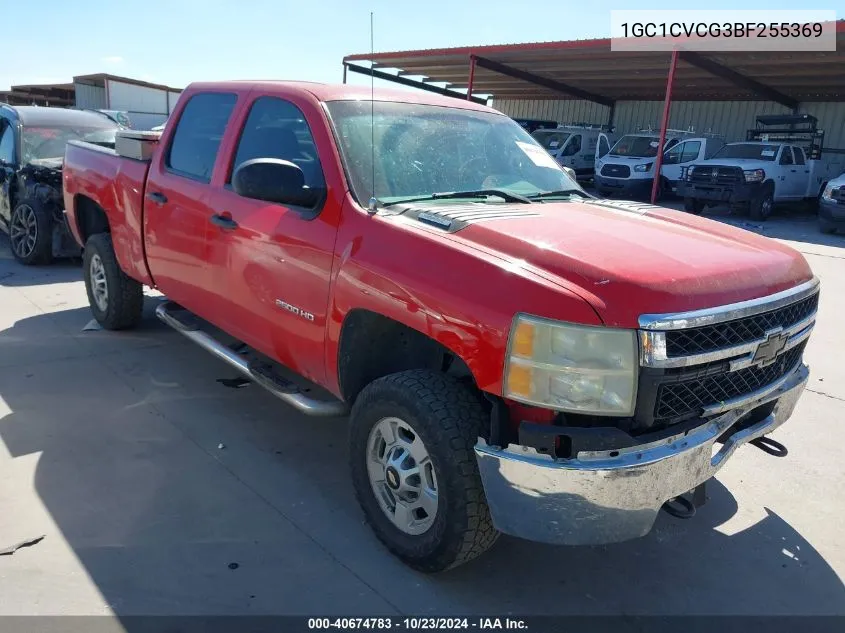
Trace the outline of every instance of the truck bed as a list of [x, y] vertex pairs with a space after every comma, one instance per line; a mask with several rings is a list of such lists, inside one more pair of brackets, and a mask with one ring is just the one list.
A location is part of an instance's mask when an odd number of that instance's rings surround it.
[[66, 148], [63, 173], [64, 183], [64, 199], [70, 230], [82, 247], [90, 231], [88, 210], [91, 203], [108, 212], [112, 239], [119, 264], [128, 275], [145, 284], [152, 284], [152, 279], [145, 261], [143, 237], [143, 206], [146, 177], [150, 161], [132, 159], [119, 154], [116, 150], [79, 141], [70, 141]]

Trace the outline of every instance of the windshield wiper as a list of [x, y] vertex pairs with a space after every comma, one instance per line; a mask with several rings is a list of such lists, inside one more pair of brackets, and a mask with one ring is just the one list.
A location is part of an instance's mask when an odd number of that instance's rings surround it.
[[584, 198], [590, 198], [589, 194], [579, 189], [570, 188], [570, 189], [547, 191], [540, 192], [526, 196], [528, 198], [532, 200], [564, 196], [574, 194]]
[[448, 192], [436, 192], [428, 195], [398, 200], [380, 204], [379, 207], [387, 207], [399, 204], [410, 203], [424, 201], [446, 199], [499, 197], [508, 202], [531, 203], [531, 200], [525, 196], [500, 189], [480, 189], [474, 190]]

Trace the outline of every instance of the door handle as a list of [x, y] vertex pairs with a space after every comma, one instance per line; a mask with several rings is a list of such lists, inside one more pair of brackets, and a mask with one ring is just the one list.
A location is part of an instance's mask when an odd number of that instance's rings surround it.
[[236, 228], [239, 226], [237, 222], [232, 219], [231, 215], [227, 211], [219, 214], [215, 214], [211, 216], [210, 221], [214, 224], [223, 229], [231, 230]]
[[147, 193], [147, 198], [156, 204], [161, 205], [165, 204], [167, 201], [167, 197], [163, 193], [154, 191]]
[[796, 173], [797, 171], [797, 169], [796, 169], [789, 170], [793, 173]]

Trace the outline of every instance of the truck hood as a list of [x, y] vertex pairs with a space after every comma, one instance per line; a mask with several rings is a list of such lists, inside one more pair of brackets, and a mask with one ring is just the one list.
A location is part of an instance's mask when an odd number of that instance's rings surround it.
[[767, 161], [756, 159], [728, 158], [718, 159], [720, 158], [712, 158], [706, 160], [698, 161], [693, 164], [695, 167], [702, 166], [717, 166], [740, 167], [745, 170], [760, 169], [771, 171], [776, 164], [774, 161]]
[[[524, 268], [574, 292], [590, 303], [607, 326], [636, 327], [639, 315], [704, 309], [766, 296], [810, 280], [814, 275], [800, 253], [774, 240], [723, 223], [647, 204], [589, 199], [582, 201], [506, 205], [472, 205], [476, 211], [467, 211], [470, 205], [454, 205], [455, 212], [440, 205], [426, 205], [426, 214], [445, 217], [450, 224], [449, 218], [472, 217], [462, 229], [447, 233], [433, 226], [431, 230], [443, 233], [443, 237], [499, 257], [509, 269]], [[566, 319], [566, 314], [555, 315], [550, 305], [548, 317]], [[483, 206], [489, 210], [490, 219], [484, 219]]]

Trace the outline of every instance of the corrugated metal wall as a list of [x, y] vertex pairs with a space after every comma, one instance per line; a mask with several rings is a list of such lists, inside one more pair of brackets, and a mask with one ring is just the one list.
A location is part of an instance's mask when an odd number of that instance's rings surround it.
[[167, 91], [155, 88], [126, 83], [115, 80], [107, 79], [109, 92], [110, 108], [132, 112], [169, 115]]
[[106, 101], [105, 88], [101, 86], [96, 86], [78, 83], [74, 83], [75, 95], [75, 103], [77, 107], [92, 109], [106, 109]]
[[177, 102], [181, 92], [169, 91], [168, 94], [168, 112], [172, 113], [175, 108]]
[[[745, 140], [746, 129], [754, 128], [756, 116], [763, 114], [781, 114], [790, 112], [789, 108], [770, 102], [742, 101], [684, 102], [673, 102], [670, 114], [670, 128], [687, 129], [692, 126], [695, 131], [723, 134], [727, 141]], [[493, 107], [514, 118], [521, 118], [601, 124], [607, 124], [609, 108], [592, 102], [569, 100], [493, 100]], [[617, 133], [624, 134], [645, 127], [659, 128], [663, 102], [653, 101], [623, 101], [617, 103], [614, 117]], [[845, 103], [807, 103], [800, 105], [800, 112], [812, 114], [819, 119], [819, 127], [825, 131], [825, 147], [845, 149]]]

